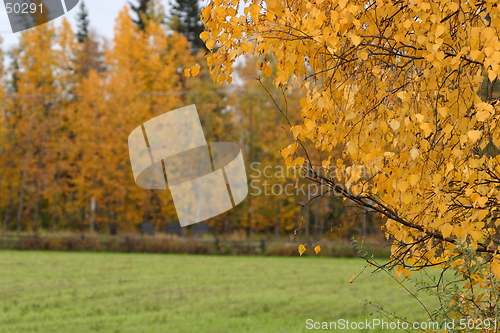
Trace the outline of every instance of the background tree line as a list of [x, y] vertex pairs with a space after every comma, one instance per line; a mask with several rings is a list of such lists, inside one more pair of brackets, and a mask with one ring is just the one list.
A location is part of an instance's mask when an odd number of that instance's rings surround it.
[[[0, 90], [0, 218], [2, 231], [70, 230], [79, 232], [89, 230], [107, 232], [116, 224], [122, 230], [135, 230], [142, 221], [154, 222], [160, 229], [165, 222], [178, 220], [169, 191], [152, 191], [139, 188], [134, 182], [130, 166], [127, 143], [128, 134], [141, 123], [165, 112], [187, 105], [196, 104], [208, 142], [225, 141], [238, 143], [244, 151], [247, 166], [258, 161], [261, 167], [282, 165], [281, 151], [290, 139], [285, 117], [277, 111], [276, 106], [289, 109], [291, 116], [300, 114], [299, 89], [280, 90], [272, 87], [272, 66], [262, 67], [269, 60], [262, 58], [259, 69], [252, 58], [241, 59], [235, 71], [233, 84], [222, 86], [214, 82], [204, 59], [207, 50], [199, 35], [204, 29], [199, 17], [200, 9], [196, 0], [177, 0], [168, 14], [158, 0], [142, 0], [122, 9], [116, 20], [113, 43], [104, 43], [102, 37], [92, 29], [85, 2], [81, 3], [75, 32], [66, 20], [58, 26], [47, 24], [22, 33], [18, 45], [0, 56], [8, 58], [10, 65], [6, 68], [0, 67], [0, 73], [3, 78]], [[238, 208], [208, 221], [215, 233], [240, 232], [249, 236], [253, 233], [292, 234], [295, 229], [301, 229], [305, 236], [318, 238], [327, 231], [346, 237], [378, 230], [378, 221], [370, 215], [362, 214], [331, 197], [322, 198], [307, 206], [300, 206], [308, 201], [308, 196], [292, 196], [274, 191], [276, 195], [251, 195]], [[249, 181], [258, 179], [256, 184], [283, 185], [300, 181], [290, 176], [266, 178], [248, 170]], [[201, 72], [194, 78], [186, 78], [183, 71], [197, 63], [201, 66]], [[262, 70], [268, 74], [263, 80], [256, 80]], [[290, 121], [297, 122], [301, 119], [297, 116]]]

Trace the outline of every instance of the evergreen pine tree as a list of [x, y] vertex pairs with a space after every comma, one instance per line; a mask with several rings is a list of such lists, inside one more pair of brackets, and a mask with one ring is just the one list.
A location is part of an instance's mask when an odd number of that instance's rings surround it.
[[200, 19], [200, 10], [198, 0], [173, 0], [176, 2], [172, 3], [171, 20], [171, 28], [183, 35], [189, 40], [193, 54], [197, 52], [201, 49], [205, 49], [205, 45], [199, 36], [204, 30], [204, 27]]
[[4, 67], [4, 55], [3, 51], [1, 47], [3, 42], [3, 39], [0, 35], [0, 77], [4, 76], [3, 75]]
[[11, 75], [11, 83], [10, 81], [12, 91], [14, 92], [18, 92], [19, 86], [19, 79], [20, 67], [19, 62], [18, 55], [20, 51], [18, 49], [14, 49], [8, 53], [11, 59], [10, 69]]
[[150, 8], [149, 4], [152, 0], [139, 0], [139, 4], [135, 5], [131, 2], [129, 2], [129, 4], [133, 12], [135, 12], [137, 18], [132, 21], [138, 26], [140, 30], [144, 30], [146, 26], [146, 22], [149, 20], [148, 9]]
[[88, 16], [88, 12], [86, 7], [84, 1], [82, 1], [80, 6], [80, 10], [77, 16], [77, 33], [76, 35], [79, 43], [83, 43], [87, 37], [88, 35], [89, 21]]

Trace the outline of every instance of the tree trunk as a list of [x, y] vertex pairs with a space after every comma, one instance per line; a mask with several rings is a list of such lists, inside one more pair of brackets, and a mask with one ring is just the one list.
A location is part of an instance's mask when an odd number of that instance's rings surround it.
[[274, 238], [278, 240], [280, 236], [281, 217], [281, 204], [280, 200], [277, 200], [276, 203], [276, 213], [275, 228], [274, 232], [275, 236], [276, 237]]
[[304, 214], [305, 215], [304, 218], [305, 222], [304, 223], [304, 231], [306, 239], [310, 238], [309, 237], [309, 228], [310, 220], [309, 222], [310, 216], [310, 205], [308, 205], [305, 207]]
[[[325, 223], [328, 215], [328, 202], [329, 202], [328, 198], [322, 198], [321, 201], [321, 209], [322, 217], [321, 215], [319, 234], [321, 238], [323, 236]], [[325, 213], [326, 211], [326, 215]]]
[[34, 110], [33, 108], [30, 119], [30, 123], [27, 136], [27, 146], [23, 166], [21, 182], [20, 187], [19, 200], [19, 204], [17, 214], [16, 228], [17, 232], [21, 232], [21, 226], [24, 201], [25, 191], [25, 186], [27, 178], [29, 160], [31, 149], [31, 138], [33, 126]]
[[4, 232], [6, 232], [8, 228], [8, 224], [9, 224], [12, 212], [13, 205], [13, 201], [11, 196], [10, 195], [9, 203], [6, 209], [3, 221], [3, 226], [2, 228]]
[[319, 229], [320, 217], [321, 201], [320, 203], [321, 198], [317, 198], [316, 201], [315, 205], [313, 205], [317, 208], [313, 210], [314, 216], [314, 222], [313, 235], [315, 239], [318, 239], [319, 237]]
[[97, 205], [95, 198], [92, 195], [90, 202], [90, 232], [93, 233], [94, 233], [95, 229], [95, 213]]
[[362, 230], [362, 236], [365, 237], [366, 237], [367, 233], [367, 211], [363, 211], [362, 216], [362, 224], [361, 222]]
[[35, 201], [34, 199], [33, 219], [32, 223], [31, 228], [35, 234], [37, 234], [38, 228], [39, 215], [40, 203], [40, 198], [39, 179], [34, 180], [36, 184]]

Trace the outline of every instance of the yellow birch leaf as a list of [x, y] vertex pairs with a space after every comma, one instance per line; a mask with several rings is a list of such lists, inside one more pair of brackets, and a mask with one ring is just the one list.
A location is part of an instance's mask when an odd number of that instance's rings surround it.
[[264, 65], [263, 68], [263, 72], [266, 77], [270, 77], [272, 75], [273, 71], [273, 70], [270, 66], [266, 65]]
[[476, 114], [476, 116], [477, 120], [483, 122], [487, 119], [489, 118], [490, 114], [488, 111], [478, 111]]
[[258, 21], [259, 14], [261, 10], [261, 7], [257, 4], [253, 4], [249, 6], [249, 9], [251, 17], [254, 22], [255, 23], [259, 22]]
[[192, 77], [196, 77], [199, 74], [201, 67], [199, 64], [197, 64], [191, 67], [191, 73]]
[[441, 227], [441, 232], [443, 236], [443, 237], [447, 238], [451, 235], [453, 230], [453, 226], [451, 224], [447, 223]]
[[359, 58], [362, 60], [367, 60], [369, 56], [368, 52], [364, 50], [363, 49], [360, 53], [359, 51]]
[[291, 144], [287, 147], [282, 149], [281, 152], [282, 156], [286, 159], [287, 158], [293, 154], [294, 154], [298, 146], [298, 144], [297, 142], [293, 142], [295, 143]]
[[191, 75], [191, 70], [190, 68], [186, 68], [184, 71], [184, 74], [186, 78], [189, 78]]
[[306, 250], [306, 247], [302, 244], [300, 244], [298, 248], [298, 251], [300, 255], [301, 257]]
[[420, 154], [419, 150], [417, 148], [413, 148], [410, 152], [410, 156], [414, 159], [416, 159]]
[[482, 56], [482, 52], [479, 50], [473, 50], [472, 52], [471, 50], [469, 57], [473, 60], [477, 60]]
[[399, 129], [401, 124], [400, 123], [400, 122], [394, 119], [395, 120], [392, 120], [389, 124], [391, 128], [395, 131]]
[[411, 186], [415, 186], [418, 182], [420, 180], [420, 176], [418, 175], [410, 175], [408, 181], [409, 179], [409, 182]]
[[203, 31], [200, 35], [200, 37], [204, 42], [210, 37], [210, 33], [206, 31]]
[[363, 190], [363, 186], [361, 184], [358, 184], [354, 185], [350, 188], [351, 192], [354, 196], [357, 196], [361, 194]]
[[291, 128], [291, 129], [294, 139], [297, 139], [300, 134], [301, 134], [301, 130], [302, 130], [301, 126], [295, 126]]
[[406, 99], [409, 95], [406, 91], [400, 91], [395, 95], [403, 101], [407, 100]]
[[417, 117], [418, 122], [422, 123], [424, 121], [425, 117], [421, 114], [415, 114], [416, 119]]
[[253, 51], [254, 47], [254, 44], [252, 43], [245, 43], [241, 45], [242, 49], [244, 53], [248, 53], [252, 51]]
[[481, 33], [483, 37], [487, 40], [489, 40], [493, 38], [496, 34], [497, 33], [495, 29], [496, 28], [490, 27], [486, 27], [482, 29], [481, 28]]
[[400, 182], [397, 184], [397, 188], [403, 193], [405, 193], [407, 189], [408, 189], [410, 184], [409, 183], [408, 181], [402, 181], [404, 182]]
[[454, 167], [453, 163], [449, 162], [448, 162], [446, 166], [446, 171], [447, 173], [451, 172], [454, 168]]
[[432, 134], [433, 129], [433, 125], [427, 122], [420, 124], [420, 128], [424, 131], [424, 135], [427, 137]]
[[453, 128], [453, 125], [449, 124], [446, 124], [443, 130], [443, 133], [447, 134], [452, 132]]
[[411, 271], [409, 269], [402, 267], [398, 267], [398, 268], [396, 272], [396, 277], [399, 278], [403, 275], [407, 278], [409, 278], [411, 275]]
[[491, 265], [491, 269], [492, 273], [496, 275], [496, 276], [500, 281], [500, 259], [497, 257], [495, 257], [492, 262]]
[[302, 157], [298, 157], [295, 161], [295, 164], [300, 167], [304, 165], [305, 161], [306, 160]]
[[321, 248], [319, 245], [315, 247], [314, 250], [317, 256], [320, 252], [321, 250]]
[[307, 130], [307, 132], [309, 132], [315, 129], [316, 127], [316, 123], [313, 121], [309, 119], [305, 119], [304, 122], [305, 127]]
[[446, 27], [443, 25], [438, 25], [435, 29], [435, 37], [439, 37], [440, 36], [446, 31]]
[[484, 207], [488, 200], [488, 197], [481, 197], [476, 200], [475, 201], [475, 205], [478, 207]]
[[493, 70], [488, 70], [488, 77], [490, 81], [496, 80], [494, 79], [497, 78], [497, 72]]
[[351, 40], [355, 46], [358, 46], [361, 42], [362, 41], [361, 37], [360, 37], [356, 35], [351, 35]]
[[446, 107], [442, 107], [438, 108], [438, 111], [441, 116], [446, 117], [448, 114], [448, 108]]
[[482, 131], [477, 130], [473, 130], [468, 132], [467, 131], [467, 135], [470, 140], [474, 143], [479, 140], [482, 134]]
[[345, 116], [346, 118], [344, 119], [349, 120], [356, 118], [357, 117], [357, 113], [352, 111], [348, 111], [350, 112], [347, 112]]
[[215, 39], [211, 38], [207, 39], [206, 43], [206, 47], [210, 50], [212, 50], [214, 47], [216, 42]]

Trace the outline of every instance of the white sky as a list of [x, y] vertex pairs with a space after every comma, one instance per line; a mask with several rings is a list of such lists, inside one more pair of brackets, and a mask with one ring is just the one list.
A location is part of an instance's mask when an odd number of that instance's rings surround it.
[[[128, 4], [128, 0], [84, 0], [89, 13], [90, 26], [102, 35], [110, 40], [112, 39], [113, 33], [114, 23], [119, 11], [126, 5]], [[6, 11], [2, 0], [0, 0], [0, 34], [4, 40], [3, 45], [3, 49], [5, 50], [16, 43], [19, 33], [15, 34], [8, 32], [10, 28]], [[66, 14], [66, 18], [72, 23], [73, 29], [77, 30], [75, 23], [77, 14], [79, 10], [79, 5]], [[167, 0], [162, 0], [162, 2], [166, 8], [168, 8], [168, 4]], [[51, 22], [59, 24], [62, 18], [59, 18]], [[136, 0], [132, 0], [131, 2], [137, 2]]]

